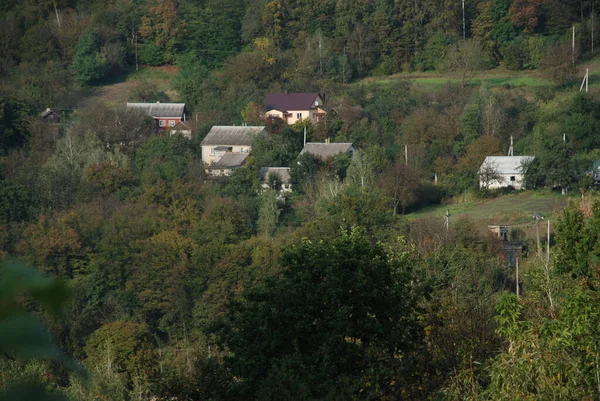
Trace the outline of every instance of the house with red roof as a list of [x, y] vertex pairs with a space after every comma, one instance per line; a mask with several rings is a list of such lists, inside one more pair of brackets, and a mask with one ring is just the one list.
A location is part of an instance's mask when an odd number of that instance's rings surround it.
[[317, 123], [327, 114], [323, 108], [323, 99], [319, 93], [267, 93], [265, 100], [266, 117], [276, 117], [281, 119], [285, 122], [290, 125], [303, 120], [310, 120], [313, 124]]

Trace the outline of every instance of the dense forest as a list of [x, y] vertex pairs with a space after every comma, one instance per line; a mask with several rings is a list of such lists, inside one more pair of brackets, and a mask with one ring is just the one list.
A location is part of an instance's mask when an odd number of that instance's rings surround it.
[[[512, 0], [448, 1], [335, 0], [3, 0], [0, 11], [0, 400], [400, 400], [597, 399], [600, 395], [598, 284], [600, 203], [594, 202], [595, 184], [589, 172], [600, 155], [600, 105], [592, 74], [590, 92], [579, 92], [580, 63], [594, 63], [594, 1]], [[485, 156], [506, 154], [512, 137], [515, 153], [537, 156], [527, 171], [527, 190], [581, 192], [583, 197], [562, 210], [548, 242], [537, 243], [523, 230], [513, 230], [511, 240], [524, 244], [519, 282], [499, 243], [469, 219], [409, 218], [427, 205], [498, 197], [511, 190], [481, 190], [477, 173]], [[194, 123], [194, 138], [156, 135], [153, 119], [97, 97], [102, 88], [154, 67], [174, 71], [168, 91], [149, 79], [137, 80], [128, 94], [129, 101], [184, 101]], [[204, 172], [199, 144], [213, 125], [267, 125], [267, 135], [256, 139], [248, 163], [224, 180], [209, 179]], [[262, 119], [264, 94], [287, 91], [324, 93], [326, 109], [341, 108], [317, 124], [302, 121], [291, 126]], [[324, 160], [300, 154], [304, 128], [312, 141], [352, 142], [357, 150], [352, 158], [344, 155]], [[261, 187], [260, 167], [290, 166], [294, 191], [284, 197]], [[474, 76], [494, 70], [534, 74], [542, 85], [520, 86], [475, 81]], [[448, 81], [432, 88], [410, 79], [420, 73], [436, 73]], [[48, 107], [63, 110], [61, 123], [43, 121], [39, 114]]]

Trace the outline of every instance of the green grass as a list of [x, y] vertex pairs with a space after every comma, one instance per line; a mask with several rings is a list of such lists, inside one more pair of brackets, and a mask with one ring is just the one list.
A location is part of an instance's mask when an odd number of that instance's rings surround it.
[[[541, 78], [530, 76], [495, 76], [486, 76], [483, 74], [472, 79], [468, 85], [479, 85], [486, 83], [491, 86], [502, 86], [507, 84], [516, 87], [532, 87], [549, 86], [552, 84], [548, 80]], [[413, 74], [399, 75], [393, 78], [374, 79], [372, 78], [360, 82], [370, 84], [387, 85], [401, 79], [407, 79], [417, 84], [431, 86], [442, 86], [448, 82], [459, 83], [460, 80], [451, 76], [444, 76], [432, 73], [430, 74]]]
[[532, 226], [534, 222], [531, 216], [536, 213], [541, 213], [544, 217], [553, 218], [567, 205], [570, 198], [559, 193], [547, 191], [530, 191], [506, 195], [487, 200], [468, 200], [464, 202], [445, 205], [439, 205], [422, 209], [414, 213], [406, 215], [407, 220], [414, 220], [426, 218], [431, 218], [443, 220], [445, 212], [449, 208], [453, 220], [464, 218], [468, 218], [472, 220], [478, 225], [483, 227], [488, 225], [501, 224], [508, 224], [512, 226]]

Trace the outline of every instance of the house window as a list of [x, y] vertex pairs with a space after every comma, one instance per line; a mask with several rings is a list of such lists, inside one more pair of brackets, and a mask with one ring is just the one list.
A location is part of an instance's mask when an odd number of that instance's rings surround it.
[[175, 125], [175, 121], [174, 120], [170, 120], [169, 122], [169, 126], [172, 127], [176, 126]]
[[516, 181], [516, 177], [514, 176], [510, 176], [510, 181], [512, 182]]
[[249, 149], [247, 148], [241, 148], [240, 153], [248, 153], [249, 151]]
[[302, 119], [303, 115], [302, 117], [302, 113], [297, 113], [297, 119]]
[[211, 148], [211, 150], [210, 154], [214, 156], [216, 153], [215, 148]]
[[166, 125], [166, 121], [164, 120], [159, 120], [159, 126], [161, 127], [165, 127]]

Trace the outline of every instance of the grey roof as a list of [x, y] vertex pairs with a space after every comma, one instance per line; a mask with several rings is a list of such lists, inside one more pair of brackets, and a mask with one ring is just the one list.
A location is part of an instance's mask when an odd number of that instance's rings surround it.
[[185, 110], [185, 103], [163, 103], [158, 102], [154, 103], [127, 103], [127, 110], [138, 110], [151, 117], [157, 118], [159, 117], [170, 118], [179, 118], [183, 117]]
[[47, 108], [40, 114], [40, 117], [44, 118], [51, 114], [54, 114], [60, 116], [60, 110], [57, 109]]
[[220, 160], [209, 167], [210, 168], [230, 168], [239, 167], [243, 165], [249, 155], [248, 153], [226, 153]]
[[326, 159], [337, 155], [342, 153], [346, 153], [354, 151], [353, 143], [315, 143], [309, 142], [305, 144], [305, 145], [300, 154], [308, 153], [320, 159]]
[[288, 184], [291, 182], [290, 169], [289, 167], [262, 167], [260, 170], [260, 174], [261, 180], [265, 181], [265, 180], [269, 181], [269, 176], [274, 175], [278, 175], [281, 180], [280, 184]]
[[521, 174], [526, 172], [521, 170], [523, 165], [530, 162], [536, 157], [532, 156], [487, 156], [481, 166], [480, 171], [484, 168], [491, 167], [496, 170], [497, 173], [504, 174]]
[[265, 127], [263, 126], [213, 126], [212, 128], [200, 145], [226, 145], [233, 146], [238, 145], [247, 146], [251, 146], [254, 139], [257, 135], [264, 133]]

